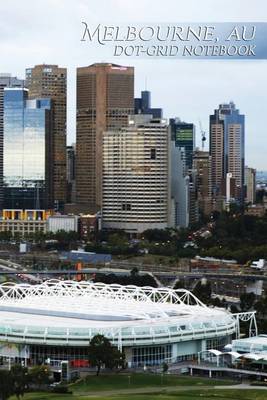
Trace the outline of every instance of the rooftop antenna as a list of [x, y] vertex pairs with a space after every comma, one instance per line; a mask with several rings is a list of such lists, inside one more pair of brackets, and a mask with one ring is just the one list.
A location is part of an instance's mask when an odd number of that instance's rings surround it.
[[203, 129], [202, 125], [201, 120], [199, 120], [199, 124], [201, 135], [202, 146], [201, 147], [203, 152], [204, 150], [206, 138], [206, 133]]

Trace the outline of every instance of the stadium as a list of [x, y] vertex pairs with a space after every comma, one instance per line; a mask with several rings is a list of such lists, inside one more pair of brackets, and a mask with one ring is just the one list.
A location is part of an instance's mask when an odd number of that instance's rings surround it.
[[97, 334], [103, 334], [116, 346], [124, 351], [129, 367], [156, 365], [166, 362], [171, 363], [197, 358], [198, 353], [210, 349], [219, 349], [231, 342], [232, 334], [236, 332], [237, 326], [236, 318], [226, 310], [207, 307], [189, 291], [184, 289], [173, 290], [168, 288], [160, 288], [112, 285], [88, 282], [50, 280], [38, 285], [6, 283], [0, 285], [0, 357], [11, 362], [24, 361], [27, 366], [39, 363], [67, 360], [74, 366], [88, 366], [89, 355], [88, 348], [91, 338]]

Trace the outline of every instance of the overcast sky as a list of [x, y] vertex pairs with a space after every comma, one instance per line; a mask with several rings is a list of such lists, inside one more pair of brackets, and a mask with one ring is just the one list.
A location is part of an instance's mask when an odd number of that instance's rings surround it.
[[[56, 0], [0, 0], [0, 7], [0, 72], [9, 72], [19, 77], [24, 77], [25, 68], [42, 63], [57, 64], [68, 68], [68, 143], [75, 141], [75, 67], [103, 61], [118, 62], [118, 59], [106, 59], [100, 46], [96, 49], [92, 49], [89, 44], [80, 42], [82, 31], [81, 21], [87, 21], [92, 27], [99, 23], [105, 23], [172, 22], [180, 23], [185, 22], [267, 22], [267, 1], [263, 0], [178, 0]], [[195, 123], [197, 128], [198, 143], [200, 143], [199, 120], [201, 120], [204, 129], [208, 132], [209, 114], [222, 102], [234, 101], [239, 109], [246, 117], [246, 164], [261, 170], [267, 170], [267, 130], [266, 126], [267, 106], [267, 61], [223, 61], [147, 60], [123, 59], [120, 64], [135, 66], [135, 84], [136, 96], [144, 87], [147, 80], [147, 89], [152, 92], [152, 106], [164, 108], [164, 117], [177, 116], [186, 121]]]

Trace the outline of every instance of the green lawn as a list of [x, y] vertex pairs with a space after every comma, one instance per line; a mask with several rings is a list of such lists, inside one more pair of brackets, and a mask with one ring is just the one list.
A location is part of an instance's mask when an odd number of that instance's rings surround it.
[[171, 375], [149, 374], [117, 374], [115, 375], [102, 375], [98, 376], [92, 375], [81, 381], [70, 386], [70, 389], [75, 393], [98, 391], [140, 388], [142, 387], [171, 386], [182, 385], [187, 386], [194, 385], [205, 386], [210, 385], [214, 386], [217, 385], [234, 384], [234, 382], [227, 380], [215, 380], [207, 378], [203, 378]]
[[[256, 388], [251, 390], [231, 389], [214, 389], [214, 386], [225, 385], [230, 385], [234, 382], [227, 380], [216, 380], [205, 378], [183, 376], [146, 374], [118, 374], [114, 375], [101, 375], [97, 377], [93, 375], [88, 376], [86, 379], [68, 386], [73, 393], [72, 395], [35, 392], [37, 393], [28, 393], [24, 396], [23, 400], [86, 400], [92, 398], [95, 400], [191, 400], [203, 399], [204, 400], [214, 399], [221, 400], [267, 400], [267, 390], [260, 390]], [[139, 389], [139, 394], [133, 392]], [[133, 393], [126, 393], [129, 389]], [[9, 400], [16, 400], [14, 396]], [[94, 395], [91, 398], [90, 394]]]
[[[118, 395], [114, 396], [96, 397], [79, 396], [73, 395], [74, 396], [66, 395], [58, 395], [38, 393], [33, 393], [27, 394], [22, 398], [25, 400], [85, 400], [91, 398], [95, 400], [165, 400], [194, 400], [198, 399], [207, 400], [213, 399], [220, 400], [266, 400], [267, 396], [266, 391], [260, 390], [215, 390], [211, 388], [207, 390], [201, 389], [197, 391], [193, 391], [179, 392], [168, 394], [157, 393], [138, 395], [130, 395], [130, 394], [122, 396]], [[9, 400], [16, 400], [14, 396]]]

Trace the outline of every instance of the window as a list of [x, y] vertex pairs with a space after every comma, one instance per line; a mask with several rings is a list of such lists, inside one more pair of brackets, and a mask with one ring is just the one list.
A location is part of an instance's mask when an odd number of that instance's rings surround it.
[[131, 209], [131, 204], [129, 203], [122, 203], [122, 210], [125, 211], [130, 211]]
[[151, 148], [150, 151], [150, 158], [151, 160], [155, 160], [156, 158], [156, 149], [155, 148]]
[[132, 360], [133, 366], [152, 365], [159, 365], [163, 363], [165, 361], [170, 361], [172, 357], [172, 346], [170, 345], [167, 345], [163, 346], [153, 346], [133, 348], [133, 356]]

